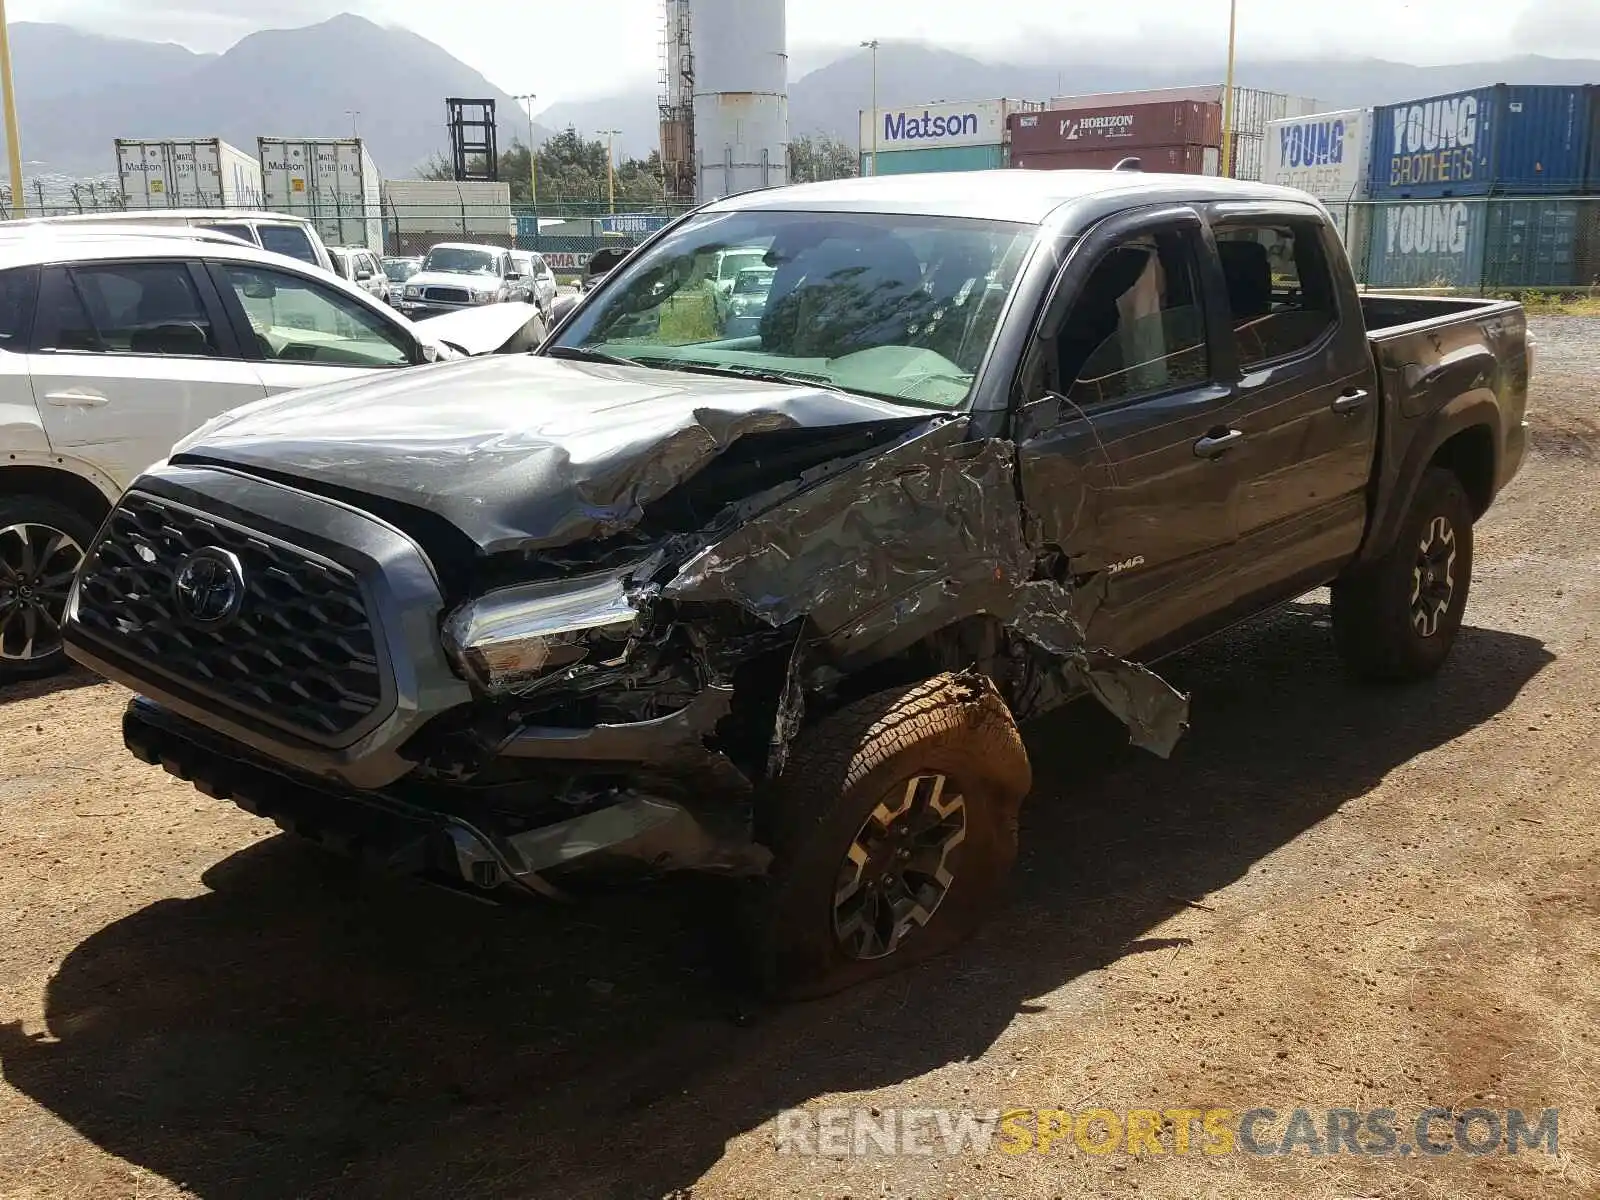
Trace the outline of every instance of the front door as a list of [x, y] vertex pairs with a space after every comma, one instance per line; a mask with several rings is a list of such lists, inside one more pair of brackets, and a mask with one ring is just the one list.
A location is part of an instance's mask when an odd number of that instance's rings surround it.
[[217, 414], [266, 395], [253, 365], [244, 361], [206, 274], [184, 261], [138, 260], [46, 268], [42, 274], [38, 316], [28, 366], [39, 411], [52, 451], [78, 459], [109, 476], [122, 488], [147, 467], [166, 457], [175, 442]]
[[1037, 350], [1025, 368], [1016, 427], [1024, 497], [1047, 548], [1059, 550], [1077, 590], [1076, 614], [1090, 644], [1129, 657], [1175, 639], [1215, 609], [1216, 596], [1224, 590], [1237, 530], [1238, 453], [1237, 398], [1217, 380], [1212, 359], [1218, 288], [1205, 266], [1209, 254], [1204, 225], [1192, 209], [1169, 209], [1117, 218], [1088, 234], [1069, 256], [1046, 313]]
[[212, 278], [248, 342], [247, 351], [268, 394], [358, 378], [367, 373], [409, 366], [422, 360], [420, 346], [408, 327], [383, 311], [306, 277], [252, 263], [220, 261], [212, 264]]

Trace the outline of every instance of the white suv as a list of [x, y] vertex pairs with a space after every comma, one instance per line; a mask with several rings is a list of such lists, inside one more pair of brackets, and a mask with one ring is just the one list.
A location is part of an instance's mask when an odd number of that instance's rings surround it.
[[198, 426], [229, 409], [278, 393], [455, 356], [438, 341], [365, 292], [310, 265], [220, 236], [140, 236], [136, 230], [12, 229], [0, 241], [0, 684], [51, 673], [66, 664], [57, 630], [74, 570], [101, 520], [127, 483]]

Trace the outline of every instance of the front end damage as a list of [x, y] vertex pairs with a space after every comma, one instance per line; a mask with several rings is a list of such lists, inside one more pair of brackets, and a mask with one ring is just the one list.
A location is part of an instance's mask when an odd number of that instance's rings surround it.
[[[591, 411], [552, 403], [536, 428], [514, 378], [457, 399], [490, 434], [360, 436], [359, 395], [326, 391], [317, 407], [269, 406], [208, 436], [138, 482], [101, 533], [69, 604], [67, 640], [76, 659], [140, 692], [124, 723], [129, 748], [210, 792], [390, 867], [427, 872], [482, 889], [509, 883], [557, 896], [563, 872], [601, 866], [761, 875], [772, 857], [754, 838], [756, 806], [812, 720], [870, 693], [948, 672], [986, 675], [1021, 722], [1088, 691], [1126, 723], [1136, 744], [1166, 756], [1186, 728], [1188, 700], [1145, 669], [1088, 644], [1083, 631], [1096, 600], [1096, 581], [1072, 581], [1062, 547], [1041, 544], [1019, 487], [1015, 446], [1004, 439], [967, 440], [964, 417], [921, 416], [832, 393], [695, 379], [682, 396], [663, 395], [656, 373], [576, 367], [536, 359], [496, 369], [607, 394]], [[183, 565], [220, 548], [249, 577], [236, 625], [199, 630], [172, 609]], [[434, 397], [395, 384], [386, 417], [438, 411]], [[329, 661], [365, 638], [359, 661]], [[319, 442], [293, 445], [321, 423]]]

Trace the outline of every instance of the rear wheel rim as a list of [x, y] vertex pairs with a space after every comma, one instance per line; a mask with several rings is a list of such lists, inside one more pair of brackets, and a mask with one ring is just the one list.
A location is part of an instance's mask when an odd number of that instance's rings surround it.
[[853, 960], [870, 961], [885, 958], [897, 951], [905, 938], [931, 921], [955, 883], [955, 853], [967, 836], [965, 799], [946, 776], [932, 773], [913, 776], [887, 794], [867, 817], [843, 857], [836, 880], [833, 910], [834, 935], [841, 951]]
[[1455, 590], [1454, 569], [1457, 556], [1457, 542], [1454, 527], [1446, 517], [1434, 517], [1421, 537], [1413, 571], [1410, 611], [1413, 628], [1421, 638], [1428, 639], [1437, 635], [1451, 607]]
[[61, 627], [72, 579], [83, 559], [83, 549], [69, 533], [47, 524], [26, 522], [0, 527], [0, 662], [35, 663], [62, 652]]

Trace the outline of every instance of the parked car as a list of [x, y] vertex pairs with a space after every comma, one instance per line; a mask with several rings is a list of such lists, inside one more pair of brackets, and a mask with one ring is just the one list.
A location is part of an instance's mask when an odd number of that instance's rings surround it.
[[[1018, 812], [1033, 775], [1017, 724], [1087, 693], [1116, 713], [1139, 745], [1167, 755], [1188, 725], [1188, 702], [1145, 664], [1252, 614], [1331, 583], [1333, 644], [1361, 677], [1420, 681], [1439, 669], [1458, 637], [1471, 579], [1474, 525], [1523, 462], [1529, 365], [1523, 309], [1510, 301], [1361, 296], [1327, 210], [1300, 192], [1222, 179], [1107, 172], [999, 172], [828, 182], [717, 200], [642, 250], [578, 307], [539, 353], [270, 400], [212, 423], [139, 478], [93, 541], [69, 605], [65, 634], [75, 659], [134, 690], [123, 733], [133, 754], [310, 836], [468, 887], [560, 894], [565, 872], [619, 864], [754, 877], [744, 912], [759, 976], [783, 994], [816, 994], [889, 971], [952, 946], [992, 910], [1017, 851]], [[725, 245], [761, 245], [775, 270], [755, 336], [684, 341], [680, 292], [696, 313]]]
[[548, 317], [553, 308], [558, 290], [556, 278], [543, 256], [534, 252], [512, 251], [511, 256], [523, 299], [537, 308], [542, 316]]
[[444, 243], [433, 247], [425, 257], [417, 273], [407, 280], [399, 305], [402, 312], [417, 318], [520, 298], [520, 286], [509, 250], [494, 246], [460, 243]]
[[334, 266], [329, 252], [313, 225], [304, 219], [277, 213], [222, 209], [152, 209], [121, 212], [102, 212], [53, 217], [31, 218], [18, 222], [5, 222], [0, 225], [48, 225], [66, 228], [85, 228], [95, 226], [124, 227], [141, 226], [209, 229], [228, 234], [272, 252], [285, 255], [333, 273]]
[[587, 293], [598, 288], [612, 270], [631, 254], [631, 247], [606, 247], [593, 253], [585, 265], [584, 270], [579, 286], [582, 293]]
[[385, 303], [389, 301], [389, 282], [376, 255], [363, 247], [328, 247], [336, 274]]
[[51, 673], [67, 665], [57, 630], [66, 603], [65, 580], [112, 504], [142, 468], [166, 456], [173, 442], [228, 409], [286, 391], [442, 359], [536, 346], [544, 330], [483, 321], [484, 314], [462, 314], [448, 327], [425, 329], [396, 314], [368, 294], [314, 267], [210, 231], [122, 225], [71, 229], [0, 229], [0, 458], [0, 684]]
[[389, 283], [388, 296], [389, 303], [397, 307], [402, 297], [405, 283], [421, 269], [422, 257], [386, 257], [381, 260], [382, 271]]
[[757, 267], [742, 270], [729, 296], [725, 333], [728, 338], [746, 337], [759, 334], [761, 319], [765, 311], [771, 286], [776, 273], [773, 268]]

